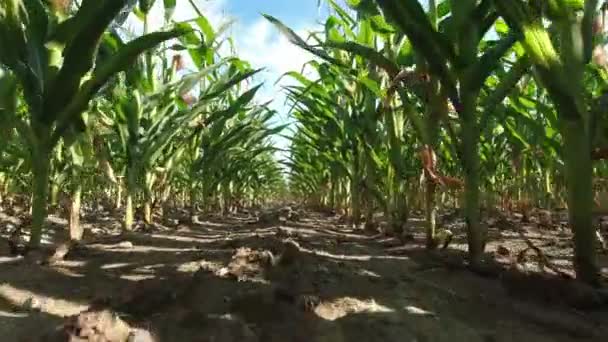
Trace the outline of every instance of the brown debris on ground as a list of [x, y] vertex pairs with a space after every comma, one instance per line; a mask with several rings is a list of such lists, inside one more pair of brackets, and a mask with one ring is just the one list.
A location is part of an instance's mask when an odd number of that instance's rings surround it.
[[265, 269], [272, 266], [276, 257], [269, 251], [265, 250], [263, 251], [253, 250], [250, 248], [242, 247], [237, 249], [230, 262], [227, 267], [221, 269], [218, 273], [219, 276], [228, 276], [233, 277], [239, 281], [245, 281], [252, 278], [261, 277]]
[[105, 310], [103, 311], [87, 311], [71, 317], [67, 318], [65, 323], [53, 331], [42, 336], [37, 340], [41, 342], [88, 342], [129, 342], [133, 341], [142, 342], [157, 342], [150, 333], [142, 329], [132, 328], [115, 314], [109, 311]]

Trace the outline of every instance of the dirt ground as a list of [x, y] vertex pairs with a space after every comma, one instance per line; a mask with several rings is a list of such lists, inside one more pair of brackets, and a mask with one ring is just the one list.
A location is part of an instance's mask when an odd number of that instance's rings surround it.
[[[110, 309], [131, 325], [149, 331], [160, 341], [311, 341], [315, 342], [368, 341], [606, 341], [608, 337], [608, 305], [603, 302], [591, 308], [575, 308], [546, 293], [554, 293], [552, 282], [510, 286], [506, 276], [481, 276], [463, 268], [464, 230], [462, 223], [455, 220], [444, 224], [455, 233], [454, 243], [446, 250], [428, 252], [423, 249], [422, 221], [412, 220], [415, 240], [404, 244], [381, 233], [374, 234], [348, 228], [335, 216], [306, 212], [299, 221], [273, 224], [252, 224], [246, 215], [223, 218], [209, 216], [196, 225], [182, 225], [172, 228], [158, 226], [149, 231], [117, 235], [119, 224], [112, 219], [88, 222], [88, 243], [72, 251], [65, 260], [51, 265], [39, 265], [27, 259], [9, 256], [4, 245], [0, 247], [0, 341], [46, 341], [48, 334], [62, 325], [66, 317], [88, 310]], [[525, 231], [527, 237], [543, 250], [552, 263], [569, 273], [572, 252], [569, 233], [557, 228], [546, 230], [531, 224]], [[490, 228], [488, 252], [505, 263], [526, 247], [519, 234], [493, 221]], [[65, 234], [65, 221], [53, 217], [49, 223], [48, 243]], [[608, 274], [608, 257], [601, 255], [604, 276]], [[3, 227], [15, 220], [2, 214], [0, 218]], [[533, 255], [526, 261], [534, 268]]]

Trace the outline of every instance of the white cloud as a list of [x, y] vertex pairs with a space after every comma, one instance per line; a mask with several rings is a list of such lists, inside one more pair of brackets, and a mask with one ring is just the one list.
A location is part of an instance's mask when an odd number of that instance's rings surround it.
[[[272, 73], [280, 75], [292, 70], [299, 71], [303, 65], [313, 58], [311, 54], [289, 42], [287, 38], [279, 33], [277, 29], [269, 22], [262, 18], [255, 21], [252, 25], [241, 27], [237, 32], [238, 49], [241, 57], [256, 66], [265, 67]], [[297, 30], [303, 37], [308, 32], [307, 28], [301, 28]]]
[[[273, 108], [281, 111], [286, 114], [283, 105], [285, 98], [280, 87], [294, 83], [289, 77], [283, 77], [279, 83], [275, 84], [279, 78], [289, 71], [302, 71], [304, 65], [315, 58], [312, 54], [294, 45], [269, 22], [262, 17], [249, 25], [238, 25], [236, 32], [237, 46], [239, 57], [250, 62], [254, 68], [264, 68], [263, 78], [265, 85], [261, 94], [261, 99], [274, 99]], [[293, 28], [301, 37], [305, 37], [311, 29], [306, 27]], [[311, 73], [311, 68], [306, 68], [307, 75]]]

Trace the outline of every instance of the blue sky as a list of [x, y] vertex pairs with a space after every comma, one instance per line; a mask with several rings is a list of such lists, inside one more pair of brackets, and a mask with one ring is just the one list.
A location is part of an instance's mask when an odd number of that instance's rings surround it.
[[241, 18], [243, 23], [252, 23], [259, 18], [259, 13], [265, 13], [280, 17], [291, 24], [306, 24], [315, 21], [318, 12], [317, 7], [317, 0], [229, 0], [225, 0], [225, 7], [227, 12]]
[[[318, 28], [324, 12], [318, 8], [318, 0], [214, 0], [221, 2], [221, 14], [237, 19], [232, 33], [235, 38], [239, 56], [251, 62], [254, 67], [262, 67], [266, 68], [259, 80], [265, 82], [265, 86], [261, 90], [259, 98], [263, 101], [273, 99], [272, 108], [279, 112], [274, 123], [281, 124], [288, 122], [288, 109], [285, 105], [285, 98], [280, 87], [290, 81], [284, 78], [279, 85], [274, 83], [286, 72], [294, 70], [300, 71], [305, 63], [312, 59], [311, 55], [288, 42], [261, 14], [269, 14], [279, 19], [304, 37], [308, 31]], [[274, 141], [277, 147], [284, 149], [288, 147], [289, 141], [280, 137], [273, 137]]]

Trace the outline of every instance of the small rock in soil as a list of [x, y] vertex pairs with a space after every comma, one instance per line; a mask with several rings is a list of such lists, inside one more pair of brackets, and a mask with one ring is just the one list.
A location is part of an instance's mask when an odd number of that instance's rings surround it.
[[15, 224], [9, 222], [9, 224], [8, 222], [4, 228], [4, 231], [8, 233], [9, 232], [11, 232], [18, 228], [15, 225]]
[[118, 243], [117, 247], [125, 249], [132, 249], [134, 246], [132, 242], [128, 241], [125, 241]]
[[27, 311], [40, 311], [42, 308], [42, 303], [38, 299], [34, 297], [29, 297], [31, 298], [26, 299], [22, 305], [23, 309]]
[[215, 273], [218, 277], [226, 277], [230, 275], [230, 270], [226, 267], [224, 267], [220, 269]]

